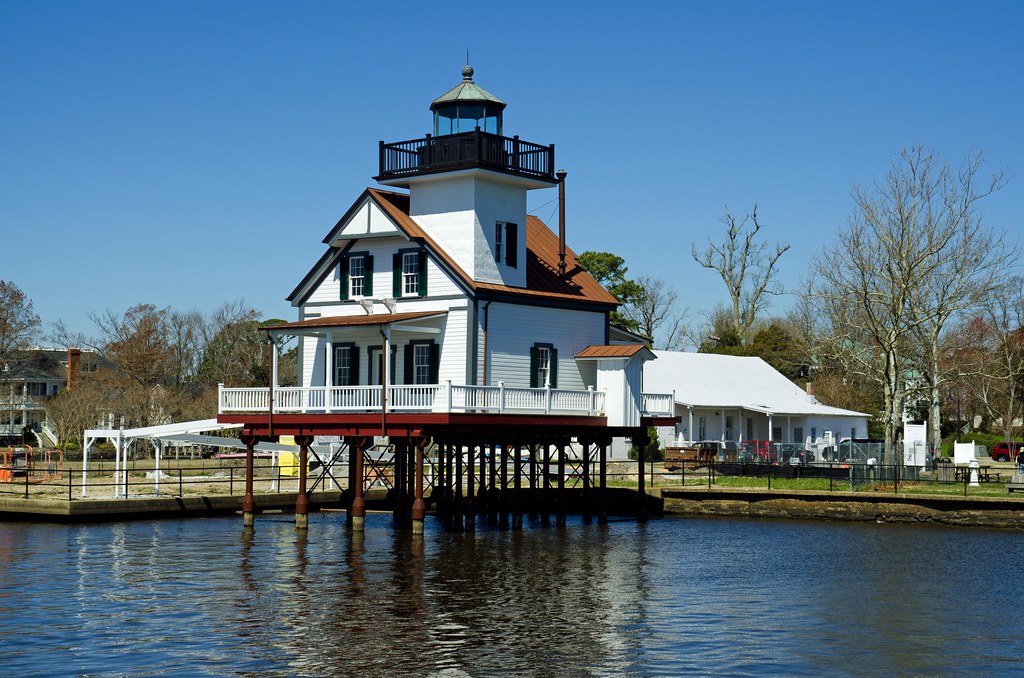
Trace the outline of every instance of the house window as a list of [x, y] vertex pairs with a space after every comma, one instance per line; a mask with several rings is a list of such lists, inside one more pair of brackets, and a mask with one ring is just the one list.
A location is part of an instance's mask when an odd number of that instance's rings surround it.
[[403, 295], [414, 295], [418, 294], [419, 286], [419, 255], [415, 252], [408, 252], [402, 254], [402, 291]]
[[438, 384], [439, 358], [439, 346], [432, 340], [417, 340], [405, 345], [405, 357], [404, 375], [406, 384]]
[[700, 416], [698, 422], [698, 440], [706, 440], [706, 417]]
[[749, 417], [746, 420], [746, 439], [750, 440], [754, 438], [753, 431], [753, 419]]
[[396, 252], [393, 257], [393, 296], [397, 298], [405, 296], [426, 296], [427, 290], [427, 279], [426, 252], [422, 250], [404, 251]]
[[355, 344], [336, 344], [334, 347], [334, 374], [333, 385], [338, 386], [358, 385], [358, 353]]
[[804, 436], [803, 427], [794, 427], [793, 431], [794, 443], [804, 443]]
[[733, 440], [733, 416], [725, 416], [725, 440]]
[[857, 431], [856, 427], [852, 427], [850, 435], [851, 439], [855, 439], [857, 436]]
[[811, 427], [810, 430], [810, 434], [811, 442], [814, 443], [817, 439], [817, 432], [816, 427]]
[[535, 344], [531, 349], [531, 375], [530, 382], [531, 388], [557, 387], [557, 350], [550, 344]]
[[497, 222], [495, 228], [495, 239], [494, 258], [496, 263], [503, 263], [511, 268], [516, 268], [518, 264], [518, 225], [514, 223], [504, 222]]
[[349, 259], [349, 297], [363, 296], [365, 287], [365, 264], [363, 256], [354, 256]]
[[373, 292], [372, 286], [373, 258], [369, 253], [348, 254], [342, 259], [340, 267], [340, 298], [344, 300], [356, 297], [372, 296]]
[[782, 441], [782, 427], [772, 427], [772, 440], [778, 442]]

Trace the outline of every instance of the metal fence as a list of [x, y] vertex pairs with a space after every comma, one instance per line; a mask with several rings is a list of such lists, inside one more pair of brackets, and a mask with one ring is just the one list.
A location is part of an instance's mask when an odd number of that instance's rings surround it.
[[822, 491], [888, 491], [894, 493], [923, 493], [1004, 496], [1014, 489], [1014, 481], [1024, 482], [1013, 467], [977, 464], [972, 466], [947, 463], [935, 463], [924, 466], [886, 465], [875, 463], [756, 463], [686, 460], [669, 463], [647, 462], [648, 484], [653, 487], [694, 486], [807, 490]]

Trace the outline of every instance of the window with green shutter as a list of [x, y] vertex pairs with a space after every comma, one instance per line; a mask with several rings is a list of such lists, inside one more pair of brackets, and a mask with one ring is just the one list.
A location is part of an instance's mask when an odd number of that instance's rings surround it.
[[543, 344], [539, 343], [533, 345], [530, 350], [530, 388], [557, 387], [557, 351], [552, 344]]

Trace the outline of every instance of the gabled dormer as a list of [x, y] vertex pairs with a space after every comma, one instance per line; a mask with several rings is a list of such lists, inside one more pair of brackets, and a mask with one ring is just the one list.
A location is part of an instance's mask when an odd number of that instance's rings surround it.
[[434, 120], [434, 133], [416, 140], [380, 144], [380, 171], [376, 179], [382, 184], [410, 189], [410, 215], [474, 281], [526, 288], [526, 238], [527, 194], [529, 190], [556, 186], [553, 145], [543, 146], [503, 135], [503, 112], [506, 104], [473, 82], [473, 69], [468, 65], [462, 70], [463, 81], [430, 104]]

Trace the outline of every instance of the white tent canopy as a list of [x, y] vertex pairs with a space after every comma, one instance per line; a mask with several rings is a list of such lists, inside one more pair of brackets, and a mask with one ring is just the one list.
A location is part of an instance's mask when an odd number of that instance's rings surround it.
[[[87, 479], [89, 451], [96, 440], [113, 440], [115, 447], [115, 497], [122, 496], [127, 466], [128, 451], [136, 440], [145, 439], [152, 440], [157, 449], [154, 484], [156, 494], [159, 495], [160, 465], [164, 444], [195, 444], [240, 449], [247, 447], [238, 439], [208, 434], [234, 428], [241, 428], [241, 424], [223, 424], [215, 418], [162, 425], [127, 429], [87, 429], [84, 434], [82, 481], [82, 497], [87, 496]], [[256, 451], [273, 453], [275, 458], [280, 451], [296, 451], [298, 446], [276, 443], [263, 442], [256, 445]], [[328, 451], [325, 446], [313, 446], [310, 451], [319, 459], [322, 453]]]

